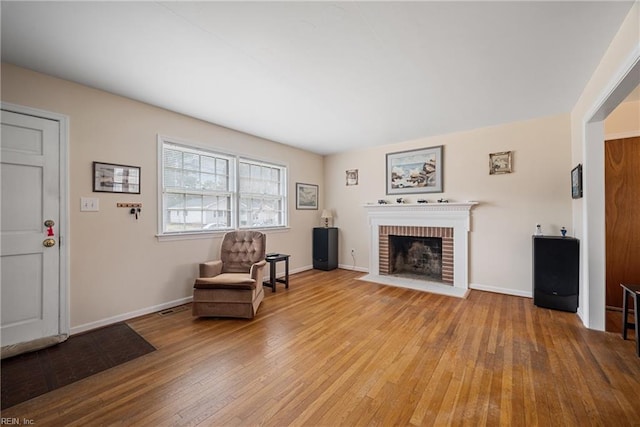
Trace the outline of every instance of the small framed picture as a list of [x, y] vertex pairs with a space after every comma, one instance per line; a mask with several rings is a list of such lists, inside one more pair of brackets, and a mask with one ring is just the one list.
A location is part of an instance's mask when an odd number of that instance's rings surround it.
[[358, 169], [353, 169], [351, 170], [347, 170], [346, 173], [346, 186], [351, 186], [358, 185]]
[[318, 185], [301, 183], [296, 183], [296, 209], [301, 210], [318, 210]]
[[140, 194], [140, 167], [130, 166], [115, 164], [97, 162], [93, 162], [93, 192], [100, 192], [125, 193]]
[[489, 154], [489, 159], [490, 175], [497, 174], [504, 174], [512, 172], [512, 151], [501, 152], [493, 153]]
[[575, 168], [572, 169], [571, 174], [571, 181], [572, 199], [578, 199], [583, 197], [582, 181], [582, 165], [578, 164]]

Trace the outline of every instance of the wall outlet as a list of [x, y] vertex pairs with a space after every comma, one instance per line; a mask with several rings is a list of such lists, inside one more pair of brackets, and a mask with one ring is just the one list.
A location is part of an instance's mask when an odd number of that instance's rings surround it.
[[81, 200], [81, 211], [99, 211], [99, 199], [97, 198], [92, 198], [82, 197]]
[[356, 251], [353, 247], [351, 250], [351, 255], [354, 256], [355, 256], [355, 253]]

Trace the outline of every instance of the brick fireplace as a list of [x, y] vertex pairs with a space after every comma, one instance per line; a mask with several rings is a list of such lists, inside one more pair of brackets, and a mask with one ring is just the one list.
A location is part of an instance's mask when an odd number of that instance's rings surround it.
[[[468, 291], [468, 234], [471, 228], [471, 209], [477, 202], [460, 203], [365, 205], [370, 227], [370, 245], [369, 274], [362, 279], [380, 283], [461, 297], [465, 297]], [[418, 274], [412, 274], [407, 277], [394, 273], [394, 263], [397, 263], [396, 255], [392, 254], [390, 242], [394, 236], [405, 236], [413, 238], [420, 242], [434, 238], [440, 243], [436, 245], [440, 251], [435, 256], [441, 264], [441, 273], [436, 279], [432, 274], [422, 277]], [[413, 258], [411, 264], [423, 264], [422, 260], [417, 261]], [[408, 257], [405, 248], [404, 258]], [[420, 270], [417, 265], [415, 269]]]

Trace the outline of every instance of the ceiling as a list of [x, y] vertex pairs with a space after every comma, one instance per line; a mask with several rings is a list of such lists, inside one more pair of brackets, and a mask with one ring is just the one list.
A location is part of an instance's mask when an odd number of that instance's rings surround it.
[[548, 2], [206, 2], [1, 2], [1, 44], [3, 61], [135, 99], [173, 111], [320, 154], [326, 154], [444, 134], [544, 116], [570, 112], [633, 2], [590, 1]]

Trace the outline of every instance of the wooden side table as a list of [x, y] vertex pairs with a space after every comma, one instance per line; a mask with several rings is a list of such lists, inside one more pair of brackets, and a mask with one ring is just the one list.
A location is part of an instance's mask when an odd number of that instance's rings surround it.
[[[640, 293], [640, 285], [630, 284], [621, 284], [623, 291], [623, 308], [622, 331], [622, 337], [625, 341], [627, 338], [627, 329], [631, 328], [635, 328], [636, 350], [638, 357], [640, 357], [640, 311], [639, 307]], [[634, 304], [634, 323], [628, 322], [628, 297], [632, 297]]]
[[[290, 255], [286, 254], [269, 254], [264, 258], [270, 265], [270, 280], [263, 283], [263, 286], [267, 286], [272, 288], [272, 292], [276, 292], [276, 283], [284, 283], [287, 290], [289, 287], [289, 259]], [[285, 264], [285, 274], [284, 279], [278, 278], [276, 276], [276, 263], [284, 260]]]

